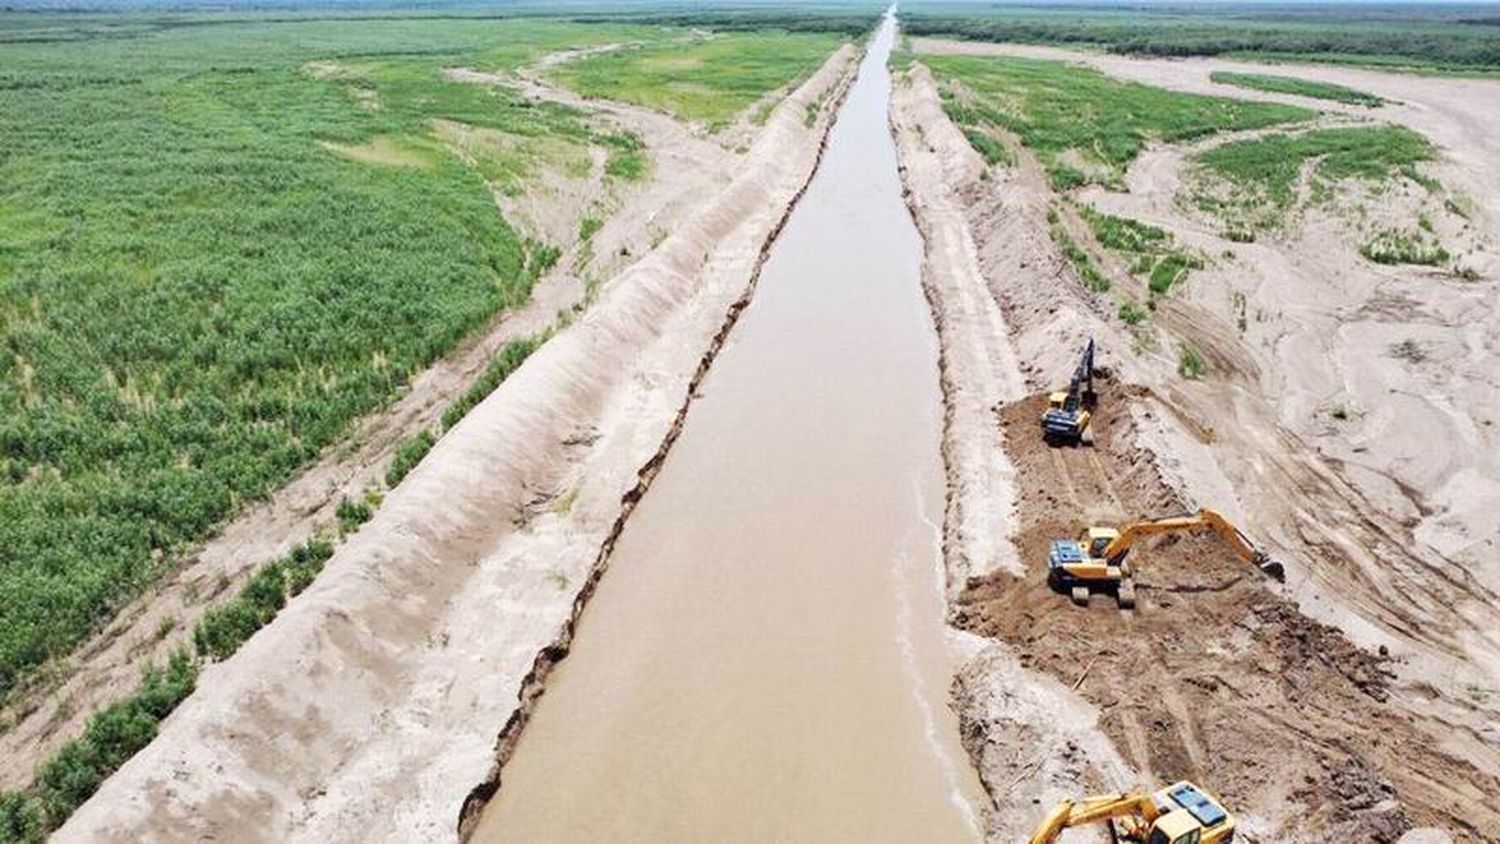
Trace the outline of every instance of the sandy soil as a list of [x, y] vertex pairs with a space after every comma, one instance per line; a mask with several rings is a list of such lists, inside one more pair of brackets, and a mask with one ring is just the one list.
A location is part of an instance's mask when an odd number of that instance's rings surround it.
[[[1026, 393], [1056, 388], [1087, 334], [1102, 342], [1104, 364], [1140, 394], [1127, 412], [1111, 418], [1121, 437], [1114, 451], [1035, 454], [1033, 407], [1012, 436], [968, 424], [948, 432], [950, 494], [967, 501], [967, 510], [1017, 504], [1019, 559], [1030, 579], [1016, 584], [1005, 570], [1017, 557], [959, 541], [965, 502], [949, 503], [949, 563], [960, 574], [996, 570], [970, 580], [954, 617], [971, 631], [988, 637], [955, 686], [965, 739], [1000, 810], [991, 826], [997, 840], [1012, 840], [1055, 798], [1055, 793], [1148, 784], [1156, 777], [1196, 775], [1271, 840], [1320, 840], [1351, 829], [1357, 838], [1397, 836], [1405, 826], [1432, 823], [1457, 833], [1492, 837], [1500, 833], [1476, 797], [1495, 787], [1498, 748], [1492, 632], [1496, 602], [1469, 556], [1465, 570], [1417, 537], [1421, 518], [1384, 496], [1295, 422], [1286, 401], [1301, 379], [1341, 376], [1352, 361], [1391, 380], [1403, 364], [1340, 345], [1339, 320], [1360, 312], [1348, 231], [1312, 217], [1307, 223], [1324, 242], [1337, 236], [1343, 262], [1337, 271], [1305, 260], [1316, 244], [1262, 243], [1191, 280], [1188, 294], [1158, 311], [1155, 345], [1132, 336], [1113, 317], [1114, 301], [1087, 293], [1047, 237], [1045, 215], [1054, 198], [1033, 157], [1006, 138], [1020, 165], [979, 178], [984, 165], [941, 114], [935, 88], [921, 67], [898, 90], [894, 110], [913, 207], [928, 234], [962, 216], [973, 247], [939, 251], [935, 274], [969, 285], [977, 272], [1000, 311], [996, 327], [950, 332], [944, 313], [965, 313], [976, 294], [928, 286], [943, 338], [950, 419], [964, 406], [967, 359], [987, 352], [954, 350], [955, 341], [984, 344], [988, 352], [1018, 359]], [[1224, 600], [1233, 622], [1174, 626], [1171, 615], [1142, 623], [1096, 607], [1118, 635], [1145, 628], [1144, 646], [1099, 648], [1092, 613], [1079, 616], [1064, 598], [1043, 593], [1039, 578], [1044, 537], [1068, 536], [1084, 524], [1215, 505], [1268, 542], [1294, 573], [1288, 589], [1274, 592], [1253, 580], [1171, 598], [1187, 601]], [[1382, 458], [1389, 477], [1401, 462], [1388, 455], [1404, 441], [1483, 473], [1487, 458], [1456, 434], [1451, 443], [1433, 444], [1424, 416], [1401, 407], [1361, 432], [1361, 453]], [[1226, 286], [1248, 274], [1302, 287], [1298, 301], [1327, 320], [1294, 323], [1273, 312], [1241, 338]], [[1205, 222], [1183, 220], [1168, 190], [1127, 194], [1125, 202], [1150, 197], [1155, 216], [1099, 203], [1104, 208], [1167, 226], [1215, 257], [1237, 244], [1218, 245]], [[1424, 303], [1464, 296], [1472, 310], [1488, 288], [1413, 272], [1373, 272], [1380, 284], [1407, 284], [1409, 299]], [[1238, 745], [1239, 721], [1266, 729], [1266, 746], [1293, 743], [1309, 755], [1298, 764], [1309, 780], [1278, 787], [1269, 777], [1281, 758]], [[958, 445], [980, 443], [1010, 462], [1011, 483], [976, 499], [964, 478], [984, 463]], [[1175, 337], [1204, 351], [1216, 374], [1202, 382], [1184, 383], [1175, 373]], [[1462, 317], [1445, 324], [1425, 313], [1403, 325], [1444, 332], [1466, 355], [1485, 359]], [[1484, 396], [1434, 430], [1470, 431], [1496, 394], [1477, 373], [1464, 385]], [[1328, 657], [1308, 672], [1257, 691], [1266, 673], [1303, 664], [1309, 648]], [[1279, 352], [1287, 343], [1262, 337], [1317, 336], [1322, 356]], [[1180, 169], [1143, 156], [1141, 168], [1157, 167], [1159, 185], [1181, 179]], [[1219, 678], [1166, 695], [1179, 678], [1218, 670]], [[1380, 728], [1355, 734], [1343, 722], [1350, 710]], [[1429, 409], [1446, 401], [1430, 385], [1413, 392]], [[1308, 724], [1304, 729], [1286, 717], [1306, 699]], [[1450, 155], [1435, 170], [1452, 184], [1473, 184], [1452, 176]], [[1395, 97], [1393, 92], [1353, 78], [1334, 80]], [[1468, 506], [1487, 499], [1484, 487], [1470, 488]], [[1149, 737], [1160, 737], [1162, 758], [1153, 758]], [[1249, 702], [1230, 700], [1236, 689], [1251, 689]], [[1219, 755], [1237, 762], [1224, 770], [1211, 764]], [[965, 559], [965, 553], [994, 553], [987, 561]], [[1426, 780], [1433, 765], [1450, 780]]]
[[[396, 402], [358, 423], [353, 434], [266, 501], [249, 507], [154, 588], [128, 605], [107, 627], [67, 659], [47, 670], [44, 680], [6, 702], [0, 723], [12, 725], [0, 735], [0, 788], [22, 788], [31, 781], [35, 765], [81, 731], [91, 713], [135, 689], [142, 665], [164, 662], [170, 652], [190, 641], [192, 629], [204, 612], [232, 595], [258, 566], [281, 555], [334, 522], [339, 500], [383, 487], [383, 477], [399, 443], [421, 429], [437, 427], [442, 414], [510, 340], [537, 334], [585, 305], [595, 287], [647, 253], [731, 182], [743, 158], [697, 137], [685, 127], [657, 113], [620, 104], [582, 101], [570, 92], [537, 81], [538, 72], [527, 68], [521, 75], [528, 95], [583, 107], [606, 129], [623, 127], [644, 140], [653, 165], [647, 179], [639, 183], [605, 183], [601, 159], [585, 179], [571, 180], [558, 173], [545, 173], [537, 190], [515, 198], [493, 191], [504, 215], [521, 233], [565, 249], [555, 268], [538, 281], [527, 304], [498, 315], [490, 326], [412, 380]], [[451, 79], [477, 84], [517, 84], [517, 79], [456, 67], [447, 72]], [[605, 221], [587, 244], [578, 241], [579, 220], [590, 215]], [[542, 59], [541, 68], [587, 53], [571, 51]]]
[[451, 835], [465, 791], [493, 764], [495, 743], [537, 654], [570, 628], [577, 595], [587, 595], [603, 548], [654, 472], [705, 356], [743, 300], [769, 237], [812, 172], [827, 120], [805, 127], [805, 105], [847, 76], [853, 52], [845, 48], [777, 110], [729, 184], [655, 249], [605, 286], [596, 305], [544, 347], [442, 440], [361, 531], [338, 551], [316, 583], [231, 659], [204, 672], [199, 691], [168, 719], [158, 740], [124, 766], [58, 833], [58, 840], [122, 840], [233, 837], [239, 840], [427, 840]]
[[[1393, 101], [1373, 114], [1421, 132], [1438, 144], [1441, 158], [1426, 170], [1475, 205], [1469, 220], [1436, 211], [1437, 232], [1481, 278], [1473, 282], [1425, 268], [1380, 267], [1357, 256], [1358, 232], [1338, 210], [1311, 209], [1284, 235], [1244, 245], [1224, 241], [1212, 222], [1182, 208], [1183, 150], [1151, 150], [1130, 169], [1127, 193], [1085, 192], [1081, 197], [1103, 210], [1160, 224], [1214, 260], [1159, 315], [1161, 355], [1140, 358], [1213, 452], [1214, 463], [1198, 474], [1221, 475], [1233, 483], [1238, 511], [1299, 552], [1289, 557], [1295, 594], [1304, 611], [1338, 627], [1367, 648], [1385, 647], [1404, 658], [1398, 670], [1405, 679], [1440, 691], [1432, 700], [1412, 702], [1500, 743], [1500, 604], [1497, 600], [1500, 468], [1493, 423], [1500, 411], [1496, 284], [1500, 171], [1500, 116], [1487, 105], [1500, 100], [1500, 83], [1301, 66], [1286, 71], [1368, 90]], [[1066, 54], [1124, 78], [1186, 90], [1202, 90], [1213, 67], [1256, 68], [1217, 61], [1164, 61]], [[1171, 384], [1171, 356], [1178, 338], [1204, 351], [1218, 375], [1199, 384]], [[1414, 212], [1417, 189], [1411, 184], [1376, 197], [1353, 197], [1375, 221]], [[962, 44], [961, 48], [1062, 58], [1060, 51]], [[1247, 303], [1246, 328], [1237, 331], [1237, 296]]]

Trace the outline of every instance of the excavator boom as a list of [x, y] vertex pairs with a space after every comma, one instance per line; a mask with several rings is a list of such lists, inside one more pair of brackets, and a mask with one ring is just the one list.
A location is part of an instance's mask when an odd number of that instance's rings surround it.
[[1127, 526], [1098, 556], [1117, 565], [1140, 538], [1157, 534], [1211, 530], [1218, 534], [1240, 558], [1255, 565], [1268, 575], [1279, 581], [1284, 581], [1285, 571], [1283, 565], [1255, 547], [1241, 531], [1216, 510], [1204, 508], [1195, 514], [1134, 523]]

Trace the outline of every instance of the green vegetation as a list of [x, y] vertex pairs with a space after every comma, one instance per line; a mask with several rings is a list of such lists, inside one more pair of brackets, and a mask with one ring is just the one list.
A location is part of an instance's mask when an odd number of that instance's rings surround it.
[[1200, 379], [1207, 372], [1207, 364], [1196, 350], [1184, 343], [1179, 345], [1179, 357], [1177, 370], [1179, 375], [1190, 380]]
[[1119, 304], [1117, 314], [1120, 319], [1127, 324], [1133, 326], [1140, 324], [1147, 318], [1147, 311], [1128, 301], [1121, 301]]
[[1360, 248], [1361, 255], [1374, 262], [1384, 264], [1440, 265], [1449, 261], [1450, 255], [1429, 232], [1421, 230], [1415, 231], [1387, 230], [1380, 233]]
[[579, 232], [578, 236], [580, 241], [589, 241], [603, 226], [603, 222], [595, 217], [585, 217], [580, 221]]
[[194, 630], [193, 640], [196, 657], [185, 650], [174, 652], [164, 670], [148, 665], [134, 693], [94, 714], [83, 735], [64, 744], [53, 756], [39, 767], [34, 785], [25, 792], [0, 792], [0, 842], [41, 842], [47, 832], [58, 827], [119, 767], [154, 738], [161, 721], [194, 690], [201, 663], [225, 660], [284, 607], [288, 599], [308, 587], [333, 553], [333, 544], [316, 538], [257, 571], [233, 600], [206, 613]]
[[732, 32], [708, 38], [637, 46], [601, 53], [559, 66], [552, 73], [552, 78], [584, 95], [640, 104], [690, 120], [704, 122], [714, 129], [723, 128], [770, 91], [793, 86], [812, 74], [841, 42], [842, 38], [828, 33]]
[[490, 363], [484, 372], [455, 403], [445, 411], [442, 420], [444, 431], [449, 430], [522, 364], [528, 356], [543, 344], [548, 337], [544, 335], [511, 340]]
[[387, 487], [394, 488], [422, 460], [435, 444], [436, 439], [430, 430], [424, 429], [416, 435], [399, 444], [385, 476]]
[[1101, 246], [1121, 253], [1129, 258], [1131, 274], [1146, 276], [1151, 296], [1164, 295], [1176, 284], [1183, 280], [1191, 270], [1200, 268], [1204, 265], [1200, 258], [1176, 246], [1171, 235], [1163, 229], [1136, 221], [1101, 213], [1088, 206], [1080, 206], [1080, 214], [1090, 227]]
[[313, 580], [333, 553], [333, 543], [320, 539], [314, 539], [296, 548], [286, 556], [262, 567], [254, 574], [236, 598], [207, 612], [194, 630], [194, 643], [198, 653], [204, 660], [217, 661], [225, 659], [232, 654], [257, 631], [272, 620], [289, 598], [301, 593]]
[[1009, 153], [1001, 143], [989, 135], [976, 128], [969, 127], [962, 129], [970, 144], [983, 158], [988, 165], [1007, 164], [1011, 161]]
[[1285, 213], [1297, 200], [1297, 187], [1305, 166], [1311, 165], [1315, 186], [1356, 178], [1378, 182], [1415, 172], [1415, 165], [1433, 157], [1433, 147], [1423, 136], [1399, 126], [1316, 130], [1299, 134], [1273, 134], [1255, 139], [1234, 142], [1201, 153], [1196, 160], [1211, 174], [1227, 182], [1227, 190], [1212, 184], [1200, 187], [1196, 199], [1200, 207], [1224, 217], [1232, 230], [1276, 228]]
[[305, 19], [118, 31], [81, 25], [74, 41], [0, 44], [0, 376], [0, 689], [5, 695], [26, 669], [67, 650], [247, 500], [272, 491], [421, 369], [501, 309], [522, 302], [553, 249], [521, 240], [496, 213], [490, 187], [587, 157], [588, 147], [639, 145], [595, 130], [577, 111], [528, 100], [506, 88], [446, 81], [446, 66], [508, 67], [551, 49], [642, 35], [556, 23], [410, 20], [328, 21]]
[[1049, 233], [1061, 252], [1073, 267], [1086, 288], [1097, 293], [1107, 292], [1110, 288], [1110, 283], [1107, 277], [1098, 269], [1089, 253], [1074, 241], [1054, 211], [1049, 216]]
[[782, 30], [791, 32], [832, 33], [851, 39], [864, 39], [877, 24], [885, 6], [879, 3], [839, 0], [834, 3], [784, 5], [772, 2], [759, 6], [751, 5], [716, 7], [706, 4], [704, 8], [661, 12], [659, 4], [637, 4], [609, 14], [593, 11], [574, 18], [583, 22], [594, 22], [652, 24], [679, 27], [706, 28], [724, 32], [762, 30]]
[[1177, 93], [1138, 84], [1115, 81], [1090, 68], [1053, 61], [1014, 58], [931, 55], [920, 57], [943, 81], [942, 97], [949, 116], [964, 129], [982, 131], [996, 127], [1012, 132], [1039, 156], [1057, 190], [1092, 183], [1120, 188], [1125, 168], [1149, 141], [1185, 141], [1224, 131], [1257, 128], [1314, 118], [1312, 111], [1289, 106]]
[[1277, 93], [1284, 93], [1371, 107], [1381, 106], [1385, 101], [1377, 96], [1335, 84], [1312, 81], [1285, 76], [1238, 73], [1223, 71], [1215, 71], [1210, 74], [1211, 81], [1245, 88]]
[[194, 690], [199, 667], [186, 652], [179, 651], [172, 656], [165, 668], [147, 667], [137, 690], [132, 695], [94, 714], [82, 736], [65, 743], [52, 758], [39, 768], [36, 784], [27, 792], [0, 792], [0, 842], [41, 842], [46, 832], [57, 827], [100, 786], [109, 775], [156, 736], [159, 723]]
[[1202, 4], [1191, 7], [1166, 4], [1115, 9], [1075, 4], [982, 4], [944, 0], [917, 0], [903, 5], [903, 30], [910, 35], [942, 35], [982, 41], [1065, 45], [1104, 49], [1119, 53], [1170, 56], [1202, 55], [1343, 63], [1393, 68], [1480, 73], [1500, 72], [1500, 28], [1461, 4], [1296, 5]]

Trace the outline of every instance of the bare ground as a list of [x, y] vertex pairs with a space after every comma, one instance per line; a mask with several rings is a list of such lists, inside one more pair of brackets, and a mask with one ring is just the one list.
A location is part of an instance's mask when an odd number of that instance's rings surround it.
[[157, 740], [123, 767], [58, 833], [58, 840], [152, 840], [232, 836], [238, 840], [423, 840], [451, 835], [463, 795], [493, 762], [493, 746], [537, 653], [568, 627], [575, 596], [592, 581], [600, 547], [644, 486], [686, 400], [688, 386], [728, 313], [738, 312], [766, 241], [813, 169], [828, 117], [806, 127], [806, 104], [847, 77], [853, 51], [845, 49], [783, 104], [711, 202], [676, 224], [656, 249], [604, 286], [598, 303], [546, 345], [445, 437], [328, 564], [318, 582], [229, 660], [204, 671], [199, 690], [166, 721]]
[[[952, 579], [972, 585], [958, 600], [954, 619], [983, 638], [955, 687], [967, 745], [996, 804], [990, 831], [998, 841], [1018, 838], [1059, 793], [1120, 788], [1185, 774], [1224, 794], [1252, 831], [1273, 840], [1322, 840], [1343, 831], [1362, 840], [1398, 834], [1409, 825], [1433, 824], [1469, 838], [1500, 835], [1479, 795], [1494, 791], [1500, 763], [1495, 713], [1494, 598], [1471, 556], [1433, 547], [1418, 538], [1421, 522], [1315, 440], [1286, 409], [1287, 381], [1340, 376], [1351, 359], [1388, 378], [1401, 364], [1339, 346], [1338, 320], [1368, 306], [1387, 322], [1402, 319], [1401, 302], [1462, 295], [1472, 303], [1492, 296], [1425, 273], [1377, 270], [1381, 282], [1413, 285], [1392, 310], [1369, 288], [1346, 284], [1359, 262], [1347, 227], [1324, 226], [1308, 244], [1267, 243], [1222, 273], [1217, 266], [1191, 279], [1187, 296], [1168, 300], [1153, 319], [1159, 336], [1135, 337], [1113, 318], [1114, 301], [1088, 293], [1049, 240], [1045, 215], [1055, 200], [1033, 157], [1007, 137], [1019, 166], [989, 171], [942, 114], [930, 76], [919, 66], [897, 87], [894, 115], [912, 207], [928, 237], [929, 276], [951, 281], [928, 286], [943, 343], [947, 414], [969, 420], [944, 435], [950, 487], [947, 557]], [[1087, 522], [1164, 514], [1202, 505], [1218, 507], [1267, 541], [1294, 573], [1288, 589], [1275, 592], [1252, 580], [1165, 598], [1179, 607], [1219, 599], [1231, 620], [1121, 615], [1101, 607], [1082, 614], [1039, 584], [1045, 539], [1072, 535]], [[991, 389], [986, 366], [970, 388], [972, 360], [1010, 359], [1026, 393], [1052, 389], [1068, 374], [1086, 335], [1100, 338], [1108, 364], [1136, 398], [1108, 422], [1120, 438], [1096, 452], [1036, 452], [1034, 407], [1019, 411], [1014, 392]], [[1278, 356], [1236, 329], [1229, 286], [1245, 272], [1274, 277], [1291, 265], [1305, 307], [1333, 320], [1276, 331], [1313, 337], [1325, 355]], [[1470, 439], [1437, 445], [1424, 417], [1403, 409], [1362, 432], [1361, 455], [1413, 438], [1483, 474], [1489, 457], [1474, 457]], [[1186, 226], [1169, 193], [1148, 193], [1155, 217], [1099, 202], [1101, 209], [1163, 225], [1216, 257], [1228, 248], [1201, 220]], [[1013, 550], [962, 541], [977, 512], [1003, 512], [1015, 506]], [[1202, 382], [1185, 382], [1173, 372], [1178, 338], [1202, 350], [1214, 374]], [[1163, 554], [1198, 575], [1217, 571], [1215, 549], [1184, 541]], [[1413, 320], [1478, 355], [1471, 325], [1424, 318]], [[1457, 431], [1478, 429], [1495, 391], [1477, 375], [1464, 388], [1483, 393]], [[972, 422], [983, 401], [1020, 415], [1001, 431]], [[973, 319], [976, 276], [1000, 311], [987, 326]], [[1009, 482], [983, 490], [967, 480], [992, 465], [1007, 465]], [[1341, 266], [1301, 262], [1337, 237]], [[1182, 178], [1148, 153], [1138, 167], [1156, 166], [1163, 185]], [[1261, 734], [1267, 747], [1295, 749], [1278, 757], [1235, 737]], [[1414, 394], [1429, 409], [1447, 402], [1430, 386]], [[1436, 171], [1450, 175], [1457, 159], [1447, 148]], [[954, 50], [1011, 51], [1006, 45], [956, 45]], [[1350, 712], [1379, 729], [1350, 731]], [[1449, 521], [1473, 510], [1470, 502], [1440, 515]], [[1272, 773], [1294, 769], [1299, 781], [1282, 783]], [[958, 250], [940, 247], [944, 238], [970, 243]], [[1394, 96], [1362, 78], [1355, 86]], [[1293, 716], [1306, 706], [1306, 726]]]

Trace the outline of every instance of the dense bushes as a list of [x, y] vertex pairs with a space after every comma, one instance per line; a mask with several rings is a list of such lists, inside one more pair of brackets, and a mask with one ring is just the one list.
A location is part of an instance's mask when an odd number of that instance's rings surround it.
[[903, 15], [903, 30], [910, 35], [942, 35], [982, 41], [1100, 46], [1115, 52], [1174, 57], [1234, 54], [1298, 57], [1357, 63], [1409, 65], [1457, 70], [1500, 71], [1500, 33], [1493, 27], [1434, 17], [1413, 6], [1407, 16], [1373, 20], [1351, 14], [1328, 14], [1289, 18], [1285, 9], [1262, 13], [1240, 8], [1186, 12], [1179, 9], [1157, 11], [1022, 7], [971, 9], [959, 14], [946, 10], [921, 11], [920, 7]]
[[[460, 161], [431, 136], [438, 118], [501, 131], [548, 149], [596, 143], [620, 156], [614, 169], [626, 174], [641, 167], [639, 140], [619, 134], [601, 136], [574, 110], [531, 101], [508, 89], [444, 81], [440, 68], [452, 64], [505, 66], [550, 49], [618, 37], [621, 33], [556, 23], [475, 21], [250, 22], [119, 33], [81, 27], [70, 44], [0, 42], [0, 525], [0, 697], [12, 689], [25, 670], [67, 651], [245, 502], [271, 492], [419, 371], [502, 308], [521, 303], [556, 248], [521, 241], [498, 215], [486, 179], [525, 174], [524, 162]], [[382, 137], [413, 152], [397, 166], [349, 157]]]

